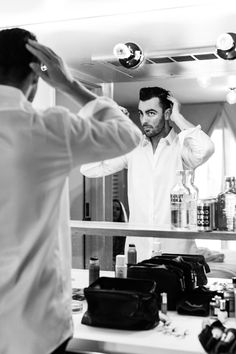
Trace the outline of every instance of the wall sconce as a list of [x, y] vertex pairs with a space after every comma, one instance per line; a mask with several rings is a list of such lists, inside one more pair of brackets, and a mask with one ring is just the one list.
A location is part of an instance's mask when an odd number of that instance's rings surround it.
[[223, 59], [228, 60], [232, 60], [236, 59], [236, 34], [231, 32], [229, 33], [225, 33], [220, 35], [217, 40], [216, 46], [217, 50], [217, 54]]
[[226, 101], [230, 104], [235, 104], [236, 102], [236, 87], [232, 88], [229, 89], [231, 90], [227, 93], [226, 97]]
[[126, 68], [129, 69], [133, 69], [137, 68], [143, 63], [144, 57], [142, 49], [136, 44], [131, 42], [129, 42], [124, 44], [120, 43], [116, 44], [113, 50], [113, 53], [117, 59], [119, 59], [120, 64]]

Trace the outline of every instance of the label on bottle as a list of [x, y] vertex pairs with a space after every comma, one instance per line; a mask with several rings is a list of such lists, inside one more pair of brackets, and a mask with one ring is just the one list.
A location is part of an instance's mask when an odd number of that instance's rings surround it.
[[171, 203], [171, 225], [175, 228], [187, 228], [189, 224], [189, 211], [187, 206], [186, 196], [183, 194], [172, 194], [170, 195]]
[[236, 200], [236, 195], [232, 193], [233, 194], [226, 194], [225, 199], [225, 207], [226, 221], [226, 225], [227, 231], [234, 231], [234, 219]]
[[211, 223], [211, 206], [209, 205], [198, 205], [197, 208], [197, 224], [198, 230], [210, 231], [212, 230]]

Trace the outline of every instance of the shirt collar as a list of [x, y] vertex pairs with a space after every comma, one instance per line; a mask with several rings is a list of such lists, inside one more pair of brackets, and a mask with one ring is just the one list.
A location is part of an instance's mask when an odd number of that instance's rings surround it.
[[[168, 135], [164, 138], [160, 139], [160, 142], [166, 142], [166, 144], [171, 145], [173, 141], [176, 136], [176, 133], [172, 127]], [[150, 144], [150, 139], [145, 135], [143, 135], [143, 137], [141, 141], [141, 144], [143, 147], [149, 144]]]
[[22, 91], [12, 86], [2, 85], [0, 85], [0, 110], [2, 106], [3, 107], [18, 107], [27, 102], [28, 102]]

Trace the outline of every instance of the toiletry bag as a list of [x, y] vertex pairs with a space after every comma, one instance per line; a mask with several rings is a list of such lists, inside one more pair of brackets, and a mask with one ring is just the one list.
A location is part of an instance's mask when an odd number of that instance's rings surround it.
[[155, 291], [156, 287], [155, 281], [142, 279], [118, 278], [100, 277], [88, 287], [84, 289], [84, 293], [88, 306], [87, 310], [83, 316], [81, 323], [87, 325], [99, 327], [133, 330], [145, 330], [153, 328], [159, 323], [158, 302], [157, 296]]
[[178, 257], [181, 257], [183, 261], [189, 263], [193, 269], [194, 272], [196, 277], [196, 285], [198, 286], [202, 286], [207, 284], [207, 276], [206, 274], [210, 272], [210, 268], [206, 261], [204, 256], [203, 255], [191, 254], [179, 254], [163, 253], [162, 256], [165, 257], [170, 257], [173, 259], [178, 259]]
[[185, 283], [185, 278], [183, 269], [177, 266], [173, 261], [163, 262], [158, 260], [154, 261], [148, 260], [136, 264], [129, 267], [127, 271], [127, 276], [131, 278], [142, 279], [153, 279], [156, 283], [156, 293], [158, 297], [159, 308], [161, 303], [161, 298], [160, 294], [163, 292], [167, 292], [167, 304], [168, 310], [176, 310], [176, 305], [182, 298], [185, 293], [186, 288]]

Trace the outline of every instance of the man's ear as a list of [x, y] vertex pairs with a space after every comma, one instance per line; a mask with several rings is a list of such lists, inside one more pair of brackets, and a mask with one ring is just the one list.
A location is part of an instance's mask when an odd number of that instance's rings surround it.
[[171, 112], [171, 108], [167, 108], [164, 112], [164, 116], [165, 120], [169, 120], [170, 118]]

